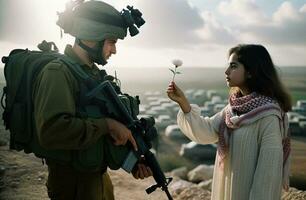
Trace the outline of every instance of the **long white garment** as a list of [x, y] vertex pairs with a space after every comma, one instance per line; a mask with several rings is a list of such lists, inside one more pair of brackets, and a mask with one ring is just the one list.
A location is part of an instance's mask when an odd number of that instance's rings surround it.
[[[282, 134], [280, 128], [278, 116], [272, 114], [263, 118], [255, 119], [253, 123], [246, 125], [234, 130], [229, 139], [229, 151], [224, 161], [224, 169], [220, 168], [216, 159], [215, 163], [212, 187], [212, 200], [277, 200], [281, 199], [282, 181], [283, 156], [282, 143]], [[202, 144], [218, 143], [218, 132], [220, 123], [222, 119], [221, 112], [209, 118], [200, 116], [200, 108], [196, 105], [191, 105], [191, 111], [186, 114], [180, 110], [177, 116], [177, 121], [180, 128], [187, 137], [196, 142]]]

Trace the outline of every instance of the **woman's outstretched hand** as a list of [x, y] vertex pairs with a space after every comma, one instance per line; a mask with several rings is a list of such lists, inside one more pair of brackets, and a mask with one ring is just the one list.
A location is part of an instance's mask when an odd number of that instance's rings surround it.
[[180, 103], [185, 97], [184, 93], [182, 91], [175, 83], [176, 82], [171, 82], [168, 86], [167, 93], [168, 97], [172, 100], [178, 103]]
[[167, 93], [168, 97], [172, 100], [178, 103], [183, 111], [185, 113], [186, 113], [190, 112], [191, 108], [189, 103], [186, 97], [183, 92], [175, 83], [176, 82], [171, 82], [168, 86]]

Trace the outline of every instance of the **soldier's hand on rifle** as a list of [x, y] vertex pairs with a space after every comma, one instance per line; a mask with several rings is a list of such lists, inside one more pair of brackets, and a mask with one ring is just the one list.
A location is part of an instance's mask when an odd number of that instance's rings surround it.
[[144, 164], [140, 163], [138, 163], [134, 168], [132, 171], [132, 173], [135, 179], [142, 179], [152, 176], [153, 174], [150, 168]]
[[106, 118], [107, 123], [109, 128], [109, 131], [111, 136], [114, 140], [114, 144], [117, 145], [124, 145], [129, 141], [130, 141], [136, 151], [138, 150], [136, 142], [132, 135], [131, 131], [123, 124], [118, 121], [115, 120], [110, 118]]

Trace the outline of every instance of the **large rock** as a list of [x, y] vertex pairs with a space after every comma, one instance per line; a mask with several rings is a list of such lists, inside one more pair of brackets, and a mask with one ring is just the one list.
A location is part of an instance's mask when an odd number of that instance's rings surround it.
[[[174, 179], [170, 185], [169, 186], [169, 190], [171, 193], [172, 197], [176, 200], [210, 200], [211, 196], [211, 192], [210, 191], [211, 189], [212, 179], [205, 181], [200, 182], [198, 185], [187, 181], [182, 180], [176, 177], [174, 177]], [[290, 188], [289, 192], [283, 192], [281, 200], [306, 200], [306, 191], [301, 191], [294, 188]], [[212, 166], [208, 166], [209, 169]]]
[[170, 174], [172, 175], [170, 176], [175, 176], [181, 178], [179, 179], [187, 180], [187, 177], [188, 171], [187, 167], [182, 167], [172, 170]]
[[210, 200], [211, 196], [211, 192], [206, 190], [204, 190], [200, 188], [197, 186], [193, 186], [189, 188], [187, 188], [180, 193], [180, 194], [173, 196], [176, 200]]
[[203, 164], [198, 166], [188, 173], [188, 180], [195, 183], [199, 183], [199, 182], [207, 180], [212, 179], [213, 175], [214, 166], [212, 164], [211, 166], [205, 165]]
[[197, 185], [190, 182], [183, 180], [178, 179], [174, 179], [170, 185], [169, 186], [169, 191], [170, 191], [172, 195], [176, 196], [180, 194], [180, 193], [186, 189], [190, 188], [191, 186], [195, 186]]
[[3, 179], [5, 171], [6, 170], [4, 166], [0, 165], [0, 191], [5, 188], [5, 185]]
[[174, 125], [169, 125], [165, 130], [165, 134], [168, 138], [177, 143], [182, 144], [190, 142], [190, 139], [185, 136], [182, 132], [177, 124], [172, 124]]
[[306, 191], [302, 191], [298, 190], [295, 188], [290, 188], [288, 192], [284, 192], [282, 195], [282, 196], [281, 200], [306, 200]]
[[203, 181], [198, 184], [199, 187], [205, 190], [210, 190], [211, 192], [212, 186], [212, 179], [204, 181]]
[[196, 142], [193, 141], [186, 144], [183, 144], [181, 147], [179, 154], [184, 157], [192, 160], [201, 162], [206, 161], [211, 161], [215, 159], [216, 152], [216, 148], [217, 149], [215, 144], [209, 144], [205, 145], [196, 143]]
[[0, 146], [6, 146], [7, 145], [7, 141], [6, 141], [2, 139], [0, 139]]

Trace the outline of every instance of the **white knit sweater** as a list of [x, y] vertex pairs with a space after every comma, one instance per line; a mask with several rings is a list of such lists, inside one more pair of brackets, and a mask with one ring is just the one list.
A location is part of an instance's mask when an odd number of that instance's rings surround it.
[[[278, 116], [272, 114], [263, 118], [255, 119], [253, 123], [246, 125], [234, 130], [229, 141], [229, 151], [224, 162], [224, 169], [220, 168], [217, 158], [215, 162], [211, 200], [278, 200], [281, 198], [282, 184], [283, 155], [282, 144], [282, 134], [280, 128]], [[187, 115], [180, 110], [177, 117], [178, 124], [183, 133], [192, 140], [201, 144], [208, 144], [218, 142], [218, 137], [217, 133], [222, 117], [221, 112], [209, 118], [200, 116], [200, 108], [195, 105], [191, 105], [192, 109]]]

